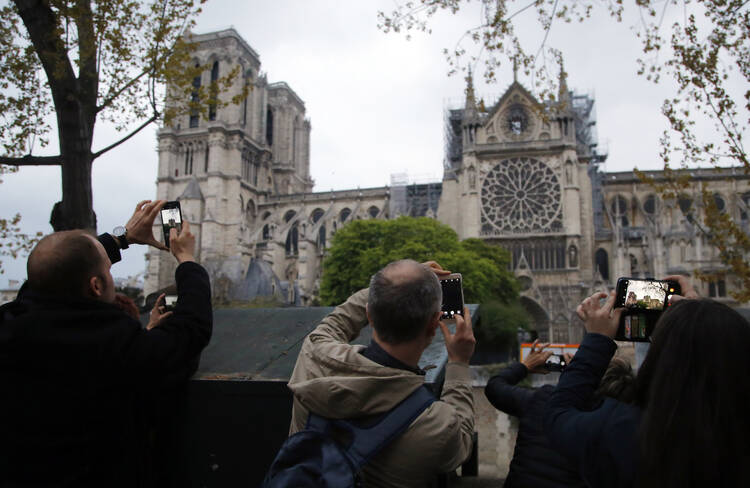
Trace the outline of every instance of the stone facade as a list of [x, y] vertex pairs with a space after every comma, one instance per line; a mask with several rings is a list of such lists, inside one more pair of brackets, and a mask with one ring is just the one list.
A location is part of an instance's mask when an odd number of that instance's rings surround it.
[[[243, 77], [232, 90], [239, 91], [243, 82], [251, 85], [250, 95], [245, 103], [217, 110], [213, 121], [186, 116], [158, 132], [159, 165], [156, 197], [181, 201], [184, 218], [189, 221], [198, 241], [198, 259], [211, 273], [214, 296], [220, 300], [250, 300], [259, 296], [273, 296], [286, 303], [306, 306], [316, 302], [324, 253], [335, 230], [355, 219], [386, 219], [404, 215], [435, 217], [453, 228], [461, 238], [477, 237], [508, 249], [512, 255], [512, 269], [522, 284], [522, 299], [542, 340], [576, 343], [583, 329], [573, 310], [580, 300], [599, 288], [612, 287], [618, 276], [657, 277], [678, 272], [723, 270], [717, 256], [694, 223], [702, 210], [697, 195], [687, 195], [676, 202], [663, 202], [632, 173], [603, 173], [598, 167], [607, 157], [597, 151], [593, 99], [569, 91], [563, 78], [557, 104], [542, 104], [516, 80], [488, 110], [479, 108], [469, 76], [464, 108], [447, 111], [447, 144], [443, 182], [414, 185], [397, 182], [387, 187], [313, 193], [309, 169], [309, 138], [311, 126], [302, 99], [285, 83], [269, 83], [260, 70], [260, 58], [233, 29], [193, 37], [200, 44], [194, 62], [212, 66], [200, 82], [209, 83], [212, 71], [228, 70], [239, 64]], [[691, 174], [697, 185], [709, 184], [727, 211], [749, 226], [750, 176], [729, 170], [720, 175], [704, 170]], [[153, 251], [148, 257], [145, 290], [147, 295], [173, 281], [174, 260]], [[738, 283], [729, 276], [712, 284], [700, 284], [705, 295], [725, 298]]]

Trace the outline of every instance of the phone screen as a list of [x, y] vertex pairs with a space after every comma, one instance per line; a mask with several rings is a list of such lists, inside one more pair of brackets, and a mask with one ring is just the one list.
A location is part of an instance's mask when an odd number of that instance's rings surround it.
[[175, 202], [167, 202], [161, 211], [161, 217], [164, 236], [164, 241], [166, 246], [169, 247], [169, 234], [171, 228], [177, 228], [178, 232], [181, 230], [182, 224], [182, 217], [179, 202], [173, 201]]
[[664, 310], [667, 297], [675, 292], [667, 281], [647, 280], [625, 279], [624, 297], [620, 297], [622, 306], [629, 309], [635, 309], [655, 311], [660, 311]]
[[463, 297], [461, 276], [458, 274], [453, 274], [445, 278], [440, 280], [443, 297], [441, 310], [443, 311], [442, 318], [452, 318], [455, 314], [463, 315]]
[[166, 295], [165, 298], [165, 310], [174, 310], [175, 307], [177, 303], [178, 297], [177, 295]]
[[620, 278], [617, 283], [617, 307], [624, 307], [625, 310], [621, 317], [620, 324], [614, 340], [637, 342], [648, 342], [658, 320], [661, 314], [668, 305], [668, 300], [671, 295], [681, 293], [678, 282], [645, 279], [625, 278]]

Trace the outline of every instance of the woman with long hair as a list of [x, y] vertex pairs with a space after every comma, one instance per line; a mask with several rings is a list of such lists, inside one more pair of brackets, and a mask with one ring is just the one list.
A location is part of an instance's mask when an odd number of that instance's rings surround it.
[[614, 340], [623, 308], [614, 309], [615, 297], [611, 293], [604, 305], [600, 303], [608, 294], [597, 293], [583, 301], [576, 311], [588, 330], [576, 355], [563, 374], [544, 415], [544, 428], [554, 447], [571, 456], [587, 486], [660, 487], [750, 486], [750, 324], [736, 311], [721, 303], [699, 298], [685, 277], [667, 277], [679, 281], [686, 298], [675, 302], [656, 323], [649, 351], [636, 379], [634, 403], [629, 405], [608, 398], [596, 411], [585, 410], [616, 348]]

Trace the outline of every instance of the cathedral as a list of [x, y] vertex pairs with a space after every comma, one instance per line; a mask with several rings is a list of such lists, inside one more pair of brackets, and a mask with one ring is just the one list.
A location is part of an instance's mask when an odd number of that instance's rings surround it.
[[[521, 299], [542, 341], [579, 342], [583, 329], [573, 310], [580, 301], [597, 289], [612, 288], [619, 276], [658, 277], [697, 270], [720, 274], [724, 267], [696, 224], [701, 211], [700, 184], [708, 184], [721, 211], [730, 212], [742, 225], [750, 227], [750, 177], [741, 171], [696, 170], [691, 174], [696, 194], [684, 194], [676, 201], [664, 201], [632, 172], [602, 172], [600, 166], [607, 156], [598, 150], [593, 98], [569, 90], [562, 76], [556, 104], [542, 104], [516, 79], [491, 107], [477, 102], [469, 76], [464, 106], [446, 110], [446, 149], [442, 182], [414, 184], [396, 178], [386, 187], [314, 193], [309, 170], [311, 124], [302, 98], [284, 82], [270, 82], [261, 71], [259, 56], [234, 29], [192, 36], [198, 47], [193, 62], [210, 67], [194, 84], [205, 84], [239, 65], [242, 75], [233, 88], [236, 94], [249, 84], [249, 97], [241, 104], [210, 111], [207, 118], [188, 114], [158, 131], [157, 199], [180, 200], [183, 214], [197, 238], [196, 257], [210, 273], [215, 300], [226, 302], [271, 298], [292, 305], [316, 304], [323, 260], [335, 230], [355, 219], [389, 219], [404, 215], [433, 217], [453, 228], [461, 239], [477, 237], [508, 249], [512, 257], [512, 269], [522, 286]], [[153, 250], [147, 256], [146, 295], [172, 283], [176, 264], [171, 257]], [[737, 306], [728, 293], [741, 285], [729, 274], [710, 282], [696, 284], [699, 292]], [[658, 180], [661, 172], [648, 172]]]

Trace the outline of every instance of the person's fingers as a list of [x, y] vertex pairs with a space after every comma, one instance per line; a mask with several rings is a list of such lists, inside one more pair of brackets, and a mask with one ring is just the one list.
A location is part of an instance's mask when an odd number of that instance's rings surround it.
[[188, 221], [186, 220], [184, 220], [182, 224], [182, 228], [180, 233], [183, 234], [188, 233], [190, 229], [190, 225]]
[[153, 223], [158, 213], [166, 202], [166, 200], [155, 200], [148, 209], [147, 214], [147, 220]]
[[626, 310], [623, 308], [618, 308], [613, 311], [612, 316], [613, 322], [619, 325], [622, 313]]
[[669, 302], [671, 303], [675, 303], [682, 300], [686, 299], [687, 298], [681, 295], [671, 295], [669, 298]]
[[438, 321], [439, 325], [443, 334], [445, 341], [446, 344], [449, 343], [452, 337], [452, 333], [451, 333], [449, 328], [448, 327], [443, 321]]
[[176, 228], [175, 227], [171, 227], [169, 232], [170, 240], [170, 242], [174, 242], [178, 237], [178, 232]]
[[139, 212], [142, 208], [145, 205], [151, 202], [149, 201], [151, 200], [143, 200], [138, 203], [135, 208], [135, 213]]
[[581, 320], [584, 321], [585, 321], [587, 317], [583, 309], [582, 303], [581, 305], [580, 303], [576, 309], [576, 313]]
[[549, 347], [551, 343], [547, 342], [549, 343], [542, 344], [540, 347], [540, 350], [543, 350]]
[[165, 295], [163, 292], [156, 300], [152, 309], [154, 310], [158, 310], [160, 306], [163, 299], [164, 299]]
[[609, 294], [609, 296], [604, 305], [604, 309], [608, 311], [610, 311], [614, 309], [615, 299], [616, 301], [616, 295], [614, 291]]
[[174, 312], [173, 311], [169, 311], [161, 315], [158, 322], [159, 324], [172, 315], [173, 315]]
[[463, 313], [463, 319], [466, 323], [467, 327], [473, 331], [471, 318], [471, 314], [468, 308], [469, 307], [464, 306]]

